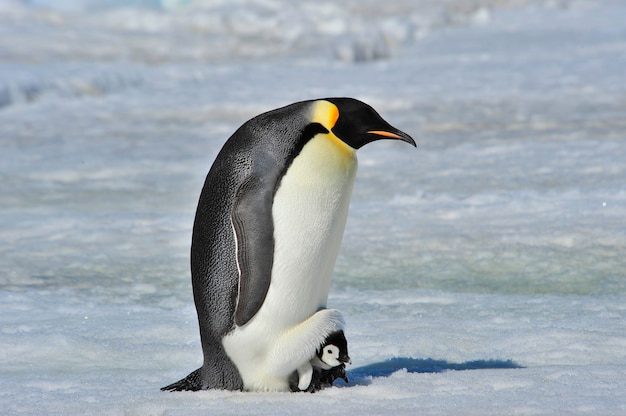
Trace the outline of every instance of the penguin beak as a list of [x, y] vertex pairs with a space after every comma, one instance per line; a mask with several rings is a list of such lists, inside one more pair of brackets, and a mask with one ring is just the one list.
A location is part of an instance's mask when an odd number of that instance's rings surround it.
[[371, 130], [366, 133], [380, 136], [383, 138], [394, 139], [403, 141], [410, 144], [416, 148], [416, 143], [412, 137], [405, 133], [401, 131], [392, 132], [388, 131], [380, 130]]
[[351, 359], [350, 358], [347, 354], [342, 354], [344, 355], [340, 355], [338, 361], [343, 362], [341, 363], [346, 363], [351, 365], [352, 363]]

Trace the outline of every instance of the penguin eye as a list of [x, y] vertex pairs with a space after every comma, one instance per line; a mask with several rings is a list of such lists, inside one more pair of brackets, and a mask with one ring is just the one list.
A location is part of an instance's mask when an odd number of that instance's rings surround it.
[[332, 349], [328, 349], [327, 352], [328, 354], [332, 354], [333, 353]]

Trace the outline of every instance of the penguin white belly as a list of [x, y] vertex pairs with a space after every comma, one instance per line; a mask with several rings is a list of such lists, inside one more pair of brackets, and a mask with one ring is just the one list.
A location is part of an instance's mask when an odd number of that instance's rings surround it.
[[334, 310], [322, 310], [326, 305], [333, 270], [345, 227], [357, 164], [355, 151], [331, 134], [318, 134], [306, 144], [283, 176], [273, 202], [272, 213], [274, 225], [274, 254], [271, 281], [265, 300], [257, 314], [246, 324], [233, 330], [223, 341], [226, 352], [238, 368], [246, 390], [288, 390], [288, 376], [312, 356], [328, 335], [342, 328], [343, 322], [340, 313]]
[[280, 326], [290, 327], [301, 322], [326, 305], [332, 275], [347, 219], [348, 209], [356, 171], [356, 158], [354, 153], [341, 153], [327, 147], [338, 146], [326, 135], [318, 135], [307, 144], [284, 176], [274, 199], [273, 212], [275, 244], [271, 284], [265, 301], [260, 312], [268, 312], [271, 322], [281, 319]]

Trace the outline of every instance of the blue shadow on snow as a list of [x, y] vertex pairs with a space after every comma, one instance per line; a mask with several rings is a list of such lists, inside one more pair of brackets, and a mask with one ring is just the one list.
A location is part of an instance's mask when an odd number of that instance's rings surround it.
[[452, 363], [445, 360], [424, 359], [420, 359], [404, 357], [395, 357], [382, 362], [375, 363], [365, 366], [356, 368], [347, 372], [350, 382], [347, 386], [360, 385], [367, 385], [371, 383], [372, 378], [381, 377], [387, 377], [396, 372], [405, 369], [410, 373], [439, 373], [451, 370], [459, 371], [466, 370], [495, 369], [519, 369], [524, 367], [517, 364], [511, 360], [482, 360], [470, 361], [462, 363]]

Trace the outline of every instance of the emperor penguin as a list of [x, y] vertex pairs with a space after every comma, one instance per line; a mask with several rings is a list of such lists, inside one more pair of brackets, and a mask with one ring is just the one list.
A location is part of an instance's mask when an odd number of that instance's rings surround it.
[[328, 98], [299, 102], [258, 115], [245, 123], [226, 141], [208, 173], [198, 203], [193, 230], [191, 250], [191, 276], [204, 359], [203, 365], [185, 378], [161, 389], [171, 391], [213, 389], [260, 391], [289, 391], [289, 378], [315, 355], [317, 349], [330, 335], [343, 329], [343, 319], [339, 311], [326, 308], [331, 278], [344, 230], [357, 166], [356, 150], [367, 144], [380, 139], [399, 140], [415, 146], [415, 141], [407, 134], [391, 126], [371, 106], [352, 98]]

